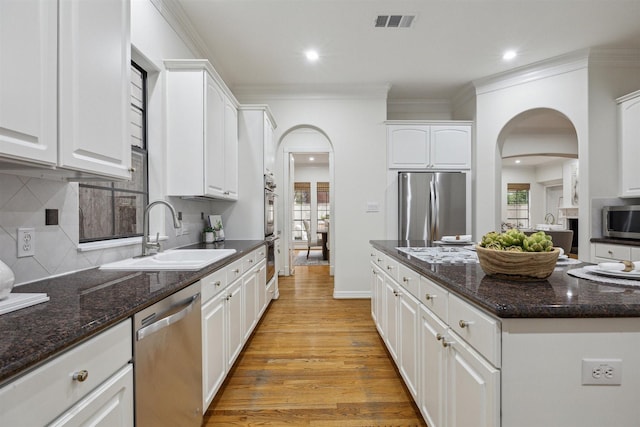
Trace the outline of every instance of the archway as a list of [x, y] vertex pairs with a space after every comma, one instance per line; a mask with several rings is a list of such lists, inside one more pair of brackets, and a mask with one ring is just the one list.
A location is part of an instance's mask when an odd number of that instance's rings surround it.
[[[573, 252], [577, 254], [578, 226], [578, 141], [576, 129], [567, 116], [556, 110], [549, 108], [535, 108], [516, 115], [507, 122], [499, 133], [496, 148], [501, 159], [500, 172], [497, 176], [501, 181], [500, 220], [503, 229], [514, 227], [534, 229], [541, 228], [562, 230], [567, 229], [574, 231]], [[526, 209], [521, 209], [521, 204], [508, 197], [509, 191], [517, 188], [527, 188]]]
[[[333, 145], [329, 136], [321, 129], [312, 125], [302, 124], [291, 127], [284, 132], [278, 143], [277, 163], [282, 177], [282, 182], [280, 188], [281, 197], [278, 204], [279, 210], [278, 219], [282, 225], [282, 244], [283, 250], [281, 262], [285, 275], [293, 274], [293, 255], [295, 247], [293, 238], [294, 230], [293, 205], [295, 192], [294, 188], [295, 164], [293, 154], [319, 154], [327, 158], [329, 197], [329, 214], [323, 213], [325, 217], [328, 242], [327, 246], [330, 250], [329, 262], [331, 275], [334, 275], [334, 262], [336, 254], [335, 235], [329, 231], [335, 229], [334, 166]], [[313, 225], [313, 233], [317, 232], [316, 225]]]

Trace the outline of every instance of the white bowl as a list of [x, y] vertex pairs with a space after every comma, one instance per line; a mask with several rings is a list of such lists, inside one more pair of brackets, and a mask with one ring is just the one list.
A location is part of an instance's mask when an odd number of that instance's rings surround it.
[[12, 290], [15, 279], [13, 271], [4, 263], [0, 260], [0, 300], [5, 299], [8, 297]]

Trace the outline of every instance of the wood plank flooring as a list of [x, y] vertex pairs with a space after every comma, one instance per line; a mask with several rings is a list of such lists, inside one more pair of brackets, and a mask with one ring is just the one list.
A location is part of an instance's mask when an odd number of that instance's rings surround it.
[[203, 425], [208, 427], [225, 425], [244, 426], [426, 426], [377, 333], [370, 314], [370, 300], [333, 300], [333, 280], [328, 273], [328, 266], [296, 267], [296, 275], [279, 279], [280, 298], [273, 301], [205, 415]]

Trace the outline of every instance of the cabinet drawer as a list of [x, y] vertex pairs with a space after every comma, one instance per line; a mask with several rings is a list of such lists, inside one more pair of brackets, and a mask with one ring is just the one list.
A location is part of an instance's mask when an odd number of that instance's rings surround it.
[[[59, 355], [49, 362], [0, 389], [0, 425], [7, 426], [27, 425], [32, 426], [47, 424], [108, 379], [132, 359], [132, 321], [128, 319], [113, 327]], [[85, 369], [89, 373], [84, 381], [73, 380], [74, 374]]]
[[420, 275], [416, 272], [403, 265], [399, 264], [398, 271], [399, 282], [413, 297], [419, 298], [420, 290]]
[[455, 296], [449, 295], [449, 322], [450, 328], [466, 341], [496, 367], [500, 367], [500, 324], [498, 320], [490, 317], [474, 307]]
[[595, 243], [595, 255], [600, 258], [603, 258], [615, 260], [631, 260], [631, 247], [627, 246], [607, 244], [599, 243]]
[[395, 281], [398, 282], [398, 273], [399, 265], [396, 261], [385, 255], [383, 255], [383, 265], [381, 266], [386, 273]]
[[371, 260], [377, 265], [383, 269], [384, 269], [386, 256], [380, 252], [375, 250], [371, 253], [372, 255]]
[[227, 268], [222, 268], [216, 271], [205, 277], [201, 280], [201, 284], [202, 302], [203, 304], [225, 288], [227, 284]]
[[257, 251], [253, 251], [247, 255], [242, 258], [242, 267], [244, 272], [250, 271], [255, 265], [257, 265], [256, 257], [257, 255]]
[[449, 292], [429, 279], [421, 276], [420, 281], [419, 301], [426, 307], [443, 320], [445, 323], [448, 322], [448, 298]]
[[253, 252], [255, 252], [255, 260], [256, 264], [260, 262], [261, 260], [266, 258], [266, 246], [263, 246]]
[[237, 279], [241, 277], [243, 273], [243, 264], [244, 258], [233, 262], [226, 267], [226, 272], [227, 284], [231, 284]]

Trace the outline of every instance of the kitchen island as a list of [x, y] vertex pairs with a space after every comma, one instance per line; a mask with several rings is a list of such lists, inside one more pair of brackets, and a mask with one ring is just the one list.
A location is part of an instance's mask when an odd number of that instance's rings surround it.
[[[566, 273], [582, 264], [557, 267], [548, 280], [520, 282], [497, 279], [486, 275], [478, 264], [439, 264], [426, 262], [397, 249], [408, 244], [395, 241], [371, 241], [372, 317], [399, 370], [428, 424], [433, 427], [462, 425], [516, 427], [553, 426], [603, 426], [637, 427], [640, 411], [636, 396], [640, 395], [640, 286], [622, 286], [575, 278]], [[412, 247], [428, 246], [421, 242], [409, 242]]]

